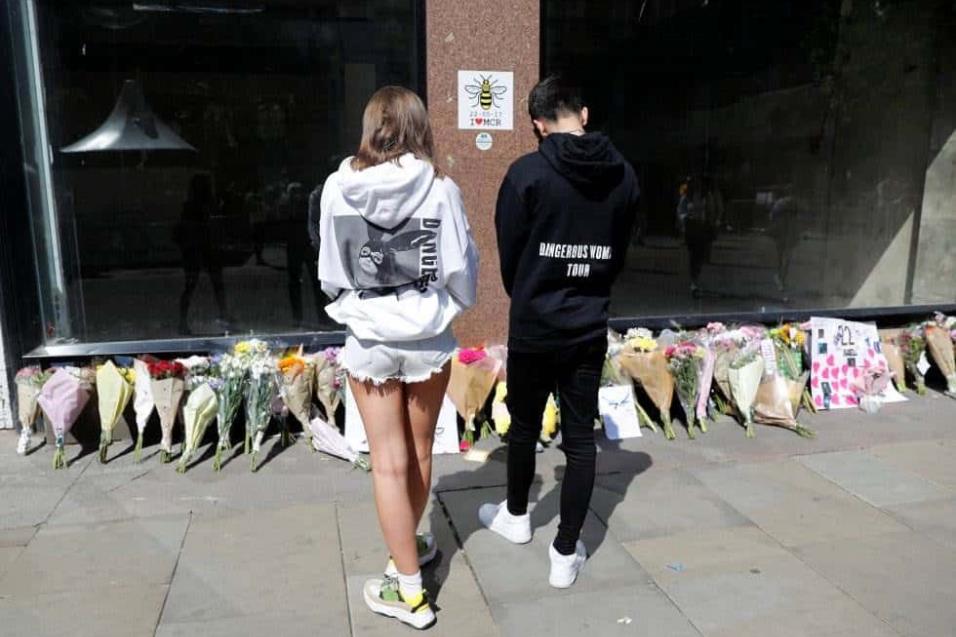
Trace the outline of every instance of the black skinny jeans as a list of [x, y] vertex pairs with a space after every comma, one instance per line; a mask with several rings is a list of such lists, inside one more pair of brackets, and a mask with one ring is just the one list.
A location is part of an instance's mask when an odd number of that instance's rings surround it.
[[508, 380], [507, 403], [512, 419], [509, 437], [507, 469], [508, 477], [508, 511], [517, 516], [527, 512], [529, 490], [535, 474], [536, 444], [542, 430], [542, 416], [550, 393], [556, 392], [560, 402], [562, 447], [566, 457], [566, 469], [561, 489], [559, 530], [554, 545], [557, 551], [566, 555], [574, 553], [587, 512], [594, 485], [596, 453], [594, 434], [595, 420], [598, 415], [598, 389], [607, 346], [606, 337], [546, 353], [528, 353], [509, 351], [507, 376]]

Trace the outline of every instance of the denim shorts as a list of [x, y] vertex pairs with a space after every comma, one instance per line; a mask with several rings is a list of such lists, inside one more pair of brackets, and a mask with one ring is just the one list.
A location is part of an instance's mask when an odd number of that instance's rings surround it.
[[343, 368], [356, 380], [381, 384], [389, 380], [396, 380], [407, 383], [423, 382], [442, 370], [457, 348], [457, 342], [450, 327], [440, 335], [420, 340], [395, 342], [385, 342], [357, 339], [350, 331], [339, 357], [339, 361]]

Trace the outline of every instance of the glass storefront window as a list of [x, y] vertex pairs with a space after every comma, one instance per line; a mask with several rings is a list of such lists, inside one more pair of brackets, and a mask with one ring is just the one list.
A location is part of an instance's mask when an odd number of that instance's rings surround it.
[[952, 38], [956, 5], [934, 0], [851, 2], [847, 0], [544, 0], [542, 71], [567, 73], [581, 81], [594, 127], [605, 130], [638, 170], [643, 189], [643, 223], [634, 237], [625, 272], [615, 290], [613, 306], [616, 316], [665, 316], [695, 314], [769, 312], [854, 307], [869, 308], [953, 302], [956, 297], [956, 183], [952, 159], [956, 156], [956, 41]]
[[9, 4], [14, 28], [22, 129], [40, 293], [48, 342], [90, 342], [336, 329], [325, 313], [315, 271], [316, 252], [307, 229], [308, 196], [358, 143], [365, 100], [382, 84], [401, 84], [423, 93], [421, 3], [416, 0], [175, 0], [113, 1], [14, 0]]

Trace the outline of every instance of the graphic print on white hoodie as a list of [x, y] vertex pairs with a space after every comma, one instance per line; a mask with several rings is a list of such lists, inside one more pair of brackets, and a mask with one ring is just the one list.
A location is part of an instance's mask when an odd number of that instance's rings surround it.
[[441, 335], [457, 315], [475, 303], [478, 259], [459, 190], [449, 177], [436, 178], [433, 165], [406, 153], [396, 162], [388, 162], [359, 171], [352, 170], [349, 157], [326, 182], [321, 195], [319, 274], [323, 290], [335, 300], [326, 308], [330, 317], [343, 324], [359, 339], [379, 341], [410, 341]]

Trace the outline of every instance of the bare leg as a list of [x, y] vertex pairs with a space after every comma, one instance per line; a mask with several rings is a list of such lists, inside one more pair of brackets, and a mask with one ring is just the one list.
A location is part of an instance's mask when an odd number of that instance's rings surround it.
[[371, 454], [373, 488], [379, 520], [387, 547], [400, 573], [411, 574], [419, 572], [418, 557], [415, 536], [418, 521], [412, 504], [409, 471], [415, 449], [409, 443], [409, 437], [403, 384], [398, 381], [390, 380], [379, 386], [349, 378], [349, 382], [365, 427]]
[[450, 375], [450, 362], [441, 371], [423, 382], [406, 384], [405, 391], [407, 418], [410, 425], [411, 442], [416, 454], [408, 466], [408, 482], [410, 498], [416, 522], [420, 522], [426, 508], [431, 488], [432, 458], [432, 449], [437, 421]]

